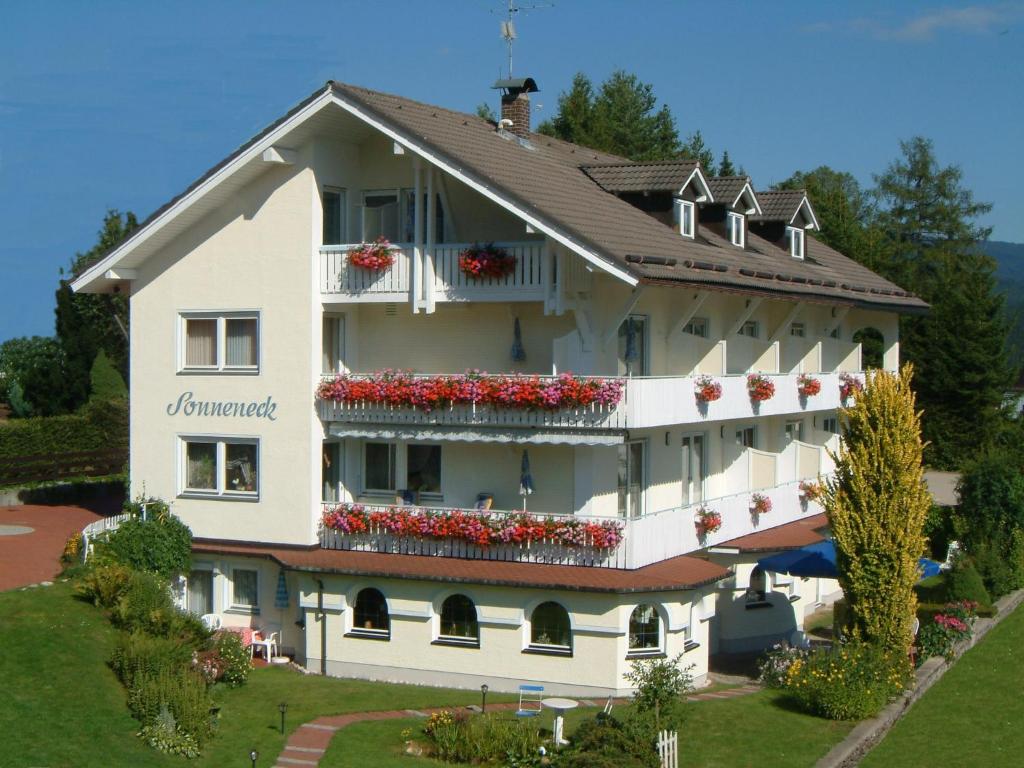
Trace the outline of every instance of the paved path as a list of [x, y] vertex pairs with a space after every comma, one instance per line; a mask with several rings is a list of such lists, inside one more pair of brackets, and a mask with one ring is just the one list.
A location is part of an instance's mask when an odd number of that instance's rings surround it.
[[30, 528], [32, 532], [10, 535], [0, 535], [0, 591], [7, 590], [51, 579], [61, 571], [60, 557], [68, 537], [101, 516], [82, 507], [25, 505], [21, 506], [0, 506], [0, 528], [11, 531], [9, 527]]
[[[358, 722], [425, 717], [445, 709], [452, 710], [458, 707], [447, 707], [422, 710], [399, 710], [351, 713], [342, 715], [321, 717], [300, 726], [289, 737], [284, 749], [275, 762], [275, 768], [312, 768], [318, 765], [336, 731]], [[749, 683], [739, 687], [713, 692], [695, 694], [687, 697], [687, 701], [723, 700], [750, 694], [762, 689], [757, 683]], [[516, 709], [516, 702], [489, 704], [488, 711], [507, 711]], [[603, 702], [580, 700], [582, 706], [601, 706]], [[615, 705], [627, 704], [629, 699], [615, 699]]]

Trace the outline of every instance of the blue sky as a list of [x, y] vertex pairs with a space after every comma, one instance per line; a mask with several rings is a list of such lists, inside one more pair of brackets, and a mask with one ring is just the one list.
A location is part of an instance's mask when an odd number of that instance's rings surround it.
[[[498, 35], [504, 0], [220, 2], [0, 2], [0, 337], [53, 333], [53, 290], [75, 252], [90, 248], [106, 209], [133, 210], [142, 218], [330, 77], [466, 111], [497, 99], [489, 87], [505, 64], [505, 47]], [[1024, 46], [1024, 3], [758, 3], [555, 0], [553, 7], [519, 13], [514, 70], [538, 80], [538, 120], [550, 116], [575, 72], [584, 71], [597, 83], [618, 67], [637, 73], [671, 107], [683, 136], [699, 128], [717, 154], [725, 147], [761, 188], [822, 163], [851, 172], [867, 185], [898, 153], [898, 140], [920, 133], [933, 139], [941, 162], [961, 164], [967, 186], [996, 207], [984, 222], [994, 227], [993, 239], [1024, 242], [1024, 204], [1021, 200]]]

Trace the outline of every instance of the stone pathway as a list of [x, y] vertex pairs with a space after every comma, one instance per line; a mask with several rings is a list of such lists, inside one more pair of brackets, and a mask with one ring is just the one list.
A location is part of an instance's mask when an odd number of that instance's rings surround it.
[[[274, 764], [275, 768], [308, 768], [317, 766], [337, 731], [358, 722], [429, 717], [431, 713], [455, 709], [451, 707], [422, 710], [398, 710], [352, 713], [341, 715], [321, 717], [300, 726], [289, 736], [284, 749]], [[698, 693], [686, 698], [688, 702], [724, 700], [754, 693], [762, 689], [757, 683], [748, 683], [740, 687], [705, 693]], [[519, 706], [514, 702], [488, 704], [488, 711], [510, 711]], [[603, 702], [580, 700], [581, 706], [602, 706]], [[613, 699], [615, 705], [622, 705], [629, 702], [628, 698]], [[479, 707], [474, 706], [466, 708], [479, 713]]]
[[67, 540], [73, 533], [81, 531], [84, 526], [100, 518], [98, 514], [80, 507], [62, 506], [25, 505], [21, 506], [0, 506], [0, 525], [8, 535], [0, 535], [0, 591], [25, 586], [52, 579], [61, 569], [60, 558]]

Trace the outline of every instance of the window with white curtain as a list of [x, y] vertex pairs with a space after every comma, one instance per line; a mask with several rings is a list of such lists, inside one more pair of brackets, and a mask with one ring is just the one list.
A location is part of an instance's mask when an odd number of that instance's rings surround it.
[[259, 441], [254, 438], [235, 438], [200, 436], [180, 437], [181, 449], [181, 460], [180, 495], [185, 496], [258, 498], [259, 488]]
[[255, 312], [190, 312], [181, 314], [181, 347], [179, 371], [189, 373], [259, 373], [259, 314]]

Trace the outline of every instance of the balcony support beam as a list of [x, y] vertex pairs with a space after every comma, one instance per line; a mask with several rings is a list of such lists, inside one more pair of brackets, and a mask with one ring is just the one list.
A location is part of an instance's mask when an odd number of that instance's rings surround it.
[[553, 261], [549, 239], [545, 237], [542, 247], [541, 256], [541, 276], [543, 289], [544, 303], [544, 315], [551, 315], [555, 309], [556, 302], [556, 298], [554, 294], [555, 288], [553, 276]]
[[828, 337], [839, 327], [851, 309], [849, 306], [844, 306], [835, 311], [835, 313], [831, 320], [823, 330], [823, 336]]
[[684, 327], [691, 321], [703, 305], [710, 294], [705, 291], [695, 294], [693, 300], [670, 327], [666, 337], [669, 340], [681, 332]]
[[773, 343], [780, 340], [806, 306], [806, 302], [797, 302], [789, 312], [784, 320], [771, 336], [768, 341]]
[[757, 298], [748, 299], [744, 311], [740, 313], [738, 318], [725, 336], [727, 338], [736, 335], [759, 307], [764, 300], [759, 297]]
[[636, 306], [644, 290], [643, 285], [638, 285], [632, 289], [628, 298], [618, 312], [612, 315], [612, 319], [609, 325], [605, 330], [602, 340], [602, 346], [606, 346], [617, 334], [618, 330], [625, 321]]

